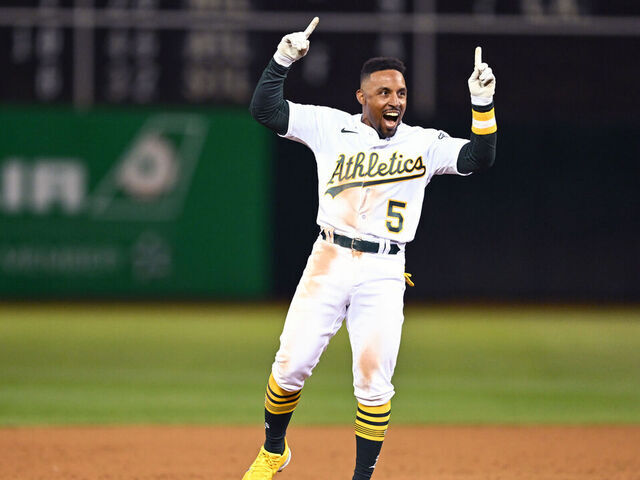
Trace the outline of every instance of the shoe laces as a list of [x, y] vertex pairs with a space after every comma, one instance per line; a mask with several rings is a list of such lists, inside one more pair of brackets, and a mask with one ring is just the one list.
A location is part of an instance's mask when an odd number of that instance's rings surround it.
[[269, 472], [273, 472], [273, 470], [277, 470], [279, 467], [278, 463], [281, 457], [281, 455], [270, 453], [265, 450], [261, 452], [260, 461], [256, 462], [256, 469], [264, 470]]

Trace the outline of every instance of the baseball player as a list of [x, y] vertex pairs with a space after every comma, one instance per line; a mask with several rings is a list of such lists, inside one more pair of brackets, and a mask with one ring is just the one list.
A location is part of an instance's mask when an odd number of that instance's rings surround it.
[[421, 212], [425, 187], [434, 175], [448, 174], [467, 175], [490, 167], [495, 159], [496, 129], [493, 102], [496, 81], [491, 69], [482, 61], [480, 47], [476, 48], [474, 69], [468, 81], [472, 106], [471, 140], [452, 138], [442, 131], [406, 125], [402, 121], [408, 98], [402, 62], [394, 58], [378, 57], [364, 62], [356, 97], [362, 108], [362, 113], [350, 114], [329, 107], [297, 104], [283, 99], [283, 84], [292, 64], [306, 55], [309, 49], [309, 37], [320, 21], [316, 16], [304, 31], [285, 35], [263, 73], [253, 95], [250, 110], [255, 119], [285, 138], [303, 143], [313, 151], [317, 166], [319, 208], [317, 218], [320, 231], [290, 305], [266, 389], [265, 402], [265, 443], [242, 480], [269, 480], [291, 461], [291, 450], [285, 437], [287, 426], [300, 399], [303, 387], [330, 341], [345, 320], [352, 349], [352, 369], [357, 406], [355, 420], [356, 454], [353, 480], [370, 479], [376, 464], [390, 419], [390, 401], [395, 392], [391, 381], [399, 348], [403, 318], [403, 298], [405, 287], [405, 245], [414, 238]]

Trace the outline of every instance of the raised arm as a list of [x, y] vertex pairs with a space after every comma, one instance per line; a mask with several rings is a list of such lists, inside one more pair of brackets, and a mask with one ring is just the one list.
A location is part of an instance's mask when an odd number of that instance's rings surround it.
[[319, 22], [319, 18], [315, 17], [304, 31], [292, 33], [284, 36], [278, 46], [277, 50], [265, 69], [254, 91], [250, 106], [250, 112], [255, 120], [282, 135], [287, 133], [289, 117], [289, 107], [283, 96], [283, 86], [290, 67], [293, 63], [306, 55], [309, 49], [309, 37]]
[[495, 91], [496, 80], [491, 68], [486, 63], [482, 62], [482, 47], [476, 47], [475, 54], [474, 70], [468, 81], [472, 105], [472, 126], [469, 144], [464, 145], [459, 153], [457, 161], [457, 168], [460, 173], [469, 173], [481, 171], [490, 168], [495, 161], [497, 137], [497, 128], [495, 117], [493, 98]]

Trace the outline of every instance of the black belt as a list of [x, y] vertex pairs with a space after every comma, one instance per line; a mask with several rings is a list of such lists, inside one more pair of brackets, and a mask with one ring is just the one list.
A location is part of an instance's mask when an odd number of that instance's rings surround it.
[[[333, 243], [343, 247], [366, 253], [378, 253], [380, 245], [376, 242], [371, 242], [360, 239], [356, 239], [333, 233]], [[388, 254], [394, 255], [400, 251], [400, 247], [396, 244], [392, 242]], [[324, 230], [321, 230], [321, 235], [324, 240], [328, 240], [327, 236]]]

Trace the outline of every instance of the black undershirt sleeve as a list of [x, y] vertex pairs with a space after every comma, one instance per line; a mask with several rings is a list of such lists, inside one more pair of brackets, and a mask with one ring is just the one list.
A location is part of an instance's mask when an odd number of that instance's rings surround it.
[[[489, 168], [494, 164], [496, 154], [497, 132], [483, 135], [479, 135], [471, 132], [470, 137], [470, 142], [464, 145], [460, 150], [457, 161], [457, 168], [459, 172], [465, 174], [485, 170]], [[480, 112], [489, 112], [493, 107], [493, 103], [484, 107], [472, 106], [473, 109]]]
[[249, 110], [252, 116], [255, 120], [273, 130], [279, 134], [283, 135], [288, 131], [289, 115], [289, 106], [283, 95], [283, 87], [289, 68], [280, 65], [272, 58], [263, 72], [261, 77], [254, 91]]

